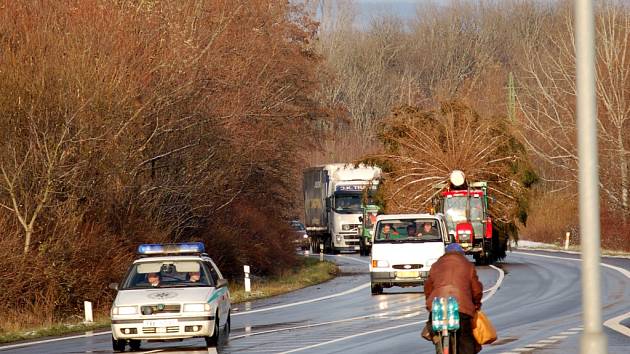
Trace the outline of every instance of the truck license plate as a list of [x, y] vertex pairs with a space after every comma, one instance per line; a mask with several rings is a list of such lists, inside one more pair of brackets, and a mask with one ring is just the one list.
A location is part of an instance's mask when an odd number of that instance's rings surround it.
[[177, 319], [168, 319], [166, 320], [145, 320], [143, 321], [143, 325], [147, 327], [166, 327], [179, 325]]
[[398, 278], [415, 278], [419, 277], [419, 271], [399, 271], [396, 273]]

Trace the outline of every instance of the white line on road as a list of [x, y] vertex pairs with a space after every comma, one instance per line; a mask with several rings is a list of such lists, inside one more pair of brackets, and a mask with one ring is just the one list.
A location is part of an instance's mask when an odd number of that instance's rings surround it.
[[489, 266], [499, 272], [499, 277], [496, 282], [494, 286], [487, 290], [488, 294], [480, 301], [484, 302], [488, 299], [494, 295], [501, 285], [504, 279], [504, 271], [500, 268], [497, 267], [493, 265]]
[[630, 318], [630, 312], [626, 312], [626, 313], [616, 317], [610, 319], [604, 322], [604, 325], [612, 329], [629, 337], [630, 337], [630, 329], [627, 327], [621, 324], [625, 319]]
[[[615, 331], [624, 335], [630, 337], [630, 330], [625, 326], [620, 323], [629, 318], [630, 318], [630, 311], [620, 316], [615, 317], [605, 321], [604, 325], [610, 328]], [[554, 256], [535, 254], [527, 252], [513, 252], [518, 254], [539, 257], [558, 259], [564, 260], [581, 261], [581, 259]], [[625, 269], [604, 263], [599, 263], [604, 267], [615, 270], [619, 272], [626, 277], [630, 279], [630, 271]], [[582, 330], [582, 328], [573, 328], [569, 330]]]
[[0, 351], [11, 349], [19, 348], [28, 346], [40, 344], [49, 343], [66, 340], [96, 336], [102, 335], [111, 334], [111, 330], [106, 332], [101, 332], [90, 334], [77, 335], [59, 338], [55, 338], [51, 339], [36, 341], [4, 346], [0, 346]]
[[297, 306], [310, 303], [317, 302], [346, 295], [359, 291], [366, 288], [370, 287], [370, 283], [366, 283], [356, 287], [337, 294], [328, 295], [323, 297], [316, 298], [287, 304], [269, 307], [254, 310], [243, 312], [233, 313], [232, 316], [237, 316], [244, 315], [275, 310], [285, 308]]
[[[359, 333], [329, 341], [290, 350], [278, 354], [285, 354], [297, 352], [314, 348], [320, 347], [326, 345], [335, 343], [371, 334], [376, 333], [392, 330], [413, 325], [418, 325], [427, 321], [420, 321], [416, 322], [400, 325], [389, 327], [371, 331]], [[495, 284], [491, 289], [494, 291], [490, 291], [483, 301], [488, 299], [492, 297], [500, 286], [504, 279], [504, 272], [499, 268], [492, 266], [492, 268], [498, 271], [500, 275]]]
[[564, 335], [555, 335], [557, 336], [552, 336], [548, 338], [551, 339], [555, 339], [559, 340], [568, 338], [568, 336]]
[[423, 321], [419, 321], [385, 328], [356, 334], [350, 336], [344, 337], [329, 341], [312, 345], [283, 352], [278, 354], [285, 354], [292, 353], [305, 350], [319, 347], [330, 344], [358, 337], [367, 335], [381, 332], [400, 328], [407, 327], [414, 325], [420, 325]]

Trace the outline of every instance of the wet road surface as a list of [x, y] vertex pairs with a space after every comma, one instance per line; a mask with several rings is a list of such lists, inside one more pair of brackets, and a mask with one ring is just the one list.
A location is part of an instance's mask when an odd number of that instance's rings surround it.
[[[368, 258], [355, 255], [326, 256], [338, 263], [342, 274], [329, 282], [272, 298], [233, 306], [232, 331], [229, 341], [218, 348], [220, 353], [433, 353], [433, 346], [418, 336], [427, 316], [421, 287], [386, 289], [384, 295], [372, 296], [369, 289]], [[498, 329], [500, 339], [495, 343], [484, 347], [482, 353], [578, 353], [581, 333], [581, 301], [580, 262], [577, 256], [556, 253], [519, 251], [508, 254], [506, 260], [495, 267], [483, 266], [477, 268], [485, 290], [483, 308]], [[630, 281], [627, 274], [630, 269], [630, 259], [601, 259], [605, 262], [618, 268], [602, 267], [602, 294], [604, 321], [630, 313]], [[20, 343], [0, 348], [0, 352], [23, 353], [111, 353], [111, 335], [106, 332], [77, 338], [55, 339], [51, 342], [35, 343], [20, 347]], [[215, 349], [205, 349], [203, 339], [169, 343], [143, 343], [143, 353], [216, 353]], [[630, 319], [622, 319], [616, 329], [605, 327], [610, 353], [625, 353], [630, 343], [630, 337], [621, 333], [627, 326]]]

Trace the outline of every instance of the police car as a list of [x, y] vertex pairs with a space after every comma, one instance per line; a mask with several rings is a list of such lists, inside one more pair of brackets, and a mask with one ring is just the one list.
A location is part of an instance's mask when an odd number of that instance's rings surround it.
[[202, 243], [181, 243], [179, 244], [143, 244], [138, 247], [139, 257], [130, 268], [121, 284], [113, 283], [109, 287], [118, 291], [111, 310], [112, 344], [115, 352], [123, 352], [127, 344], [133, 350], [138, 350], [142, 340], [154, 341], [179, 340], [190, 338], [204, 338], [208, 347], [216, 346], [220, 339], [229, 337], [230, 327], [230, 296], [227, 284], [216, 265], [206, 254]]

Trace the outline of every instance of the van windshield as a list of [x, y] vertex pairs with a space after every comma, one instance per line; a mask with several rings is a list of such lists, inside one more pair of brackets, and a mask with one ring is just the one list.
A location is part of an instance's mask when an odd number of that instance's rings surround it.
[[394, 220], [383, 220], [378, 223], [375, 238], [375, 243], [389, 243], [412, 242], [442, 242], [441, 230], [438, 226], [437, 220], [431, 219], [398, 219]]

